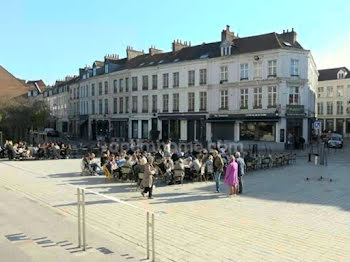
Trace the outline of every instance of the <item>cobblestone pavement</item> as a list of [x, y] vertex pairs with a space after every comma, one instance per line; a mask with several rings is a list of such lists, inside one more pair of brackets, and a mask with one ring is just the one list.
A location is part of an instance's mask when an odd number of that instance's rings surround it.
[[[213, 182], [198, 182], [181, 185], [165, 186], [157, 186], [154, 192], [155, 199], [149, 200], [143, 199], [130, 183], [107, 183], [103, 177], [79, 177], [80, 160], [64, 160], [16, 162], [0, 161], [0, 185], [22, 192], [68, 216], [76, 217], [77, 213], [76, 202], [76, 187], [81, 186], [104, 195], [124, 200], [126, 204], [116, 202], [98, 195], [87, 193], [87, 226], [97, 232], [107, 235], [109, 239], [121, 242], [132, 252], [145, 252], [145, 209], [155, 213], [156, 256], [157, 261], [276, 261], [303, 261], [307, 262], [318, 261], [350, 261], [350, 190], [350, 149], [346, 147], [338, 151], [330, 151], [327, 167], [315, 166], [304, 157], [298, 159], [296, 164], [284, 167], [252, 172], [245, 177], [245, 187], [243, 195], [231, 198], [227, 197], [227, 188], [222, 184], [223, 193], [215, 194]], [[322, 181], [317, 179], [322, 176]]]

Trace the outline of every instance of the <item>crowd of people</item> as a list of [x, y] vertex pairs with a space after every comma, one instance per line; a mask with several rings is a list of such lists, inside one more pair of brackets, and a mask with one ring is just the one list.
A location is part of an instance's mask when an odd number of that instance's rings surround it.
[[[216, 185], [215, 192], [220, 193], [220, 186], [221, 176], [225, 173], [225, 183], [230, 187], [230, 195], [234, 196], [242, 192], [243, 187], [242, 178], [246, 169], [245, 162], [238, 151], [235, 155], [221, 154], [216, 150], [209, 152], [206, 150], [199, 152], [172, 152], [169, 140], [165, 145], [163, 149], [155, 152], [149, 152], [131, 147], [128, 151], [124, 151], [121, 153], [111, 154], [109, 150], [102, 153], [100, 160], [100, 166], [95, 160], [95, 155], [91, 153], [86, 154], [82, 161], [82, 169], [86, 171], [91, 175], [99, 175], [107, 172], [113, 176], [118, 180], [132, 180], [143, 189], [142, 195], [148, 193], [148, 197], [152, 198], [154, 179], [163, 179], [164, 182], [170, 185], [178, 181], [182, 183], [183, 179], [186, 178], [190, 181], [203, 178], [204, 180], [213, 179]], [[122, 170], [128, 170], [126, 173]]]
[[69, 144], [51, 142], [35, 145], [31, 145], [21, 141], [17, 143], [13, 143], [12, 141], [7, 140], [3, 146], [0, 146], [0, 157], [5, 158], [6, 156], [9, 160], [22, 159], [62, 159], [69, 158], [71, 153], [72, 146]]

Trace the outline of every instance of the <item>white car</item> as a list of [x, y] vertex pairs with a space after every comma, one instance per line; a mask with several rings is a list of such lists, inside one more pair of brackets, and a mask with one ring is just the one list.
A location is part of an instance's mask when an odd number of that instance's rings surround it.
[[329, 139], [327, 143], [328, 147], [333, 148], [342, 148], [343, 146], [343, 140], [341, 135], [337, 134], [332, 134], [330, 139]]

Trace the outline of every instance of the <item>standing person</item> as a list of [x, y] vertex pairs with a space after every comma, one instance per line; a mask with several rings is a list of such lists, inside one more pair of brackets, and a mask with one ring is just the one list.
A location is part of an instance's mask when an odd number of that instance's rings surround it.
[[171, 141], [169, 140], [167, 140], [164, 147], [164, 157], [171, 157]]
[[240, 152], [236, 152], [235, 157], [236, 155], [236, 161], [238, 165], [238, 173], [239, 185], [239, 189], [238, 194], [242, 194], [243, 192], [243, 180], [242, 178], [244, 174], [245, 176], [246, 165], [244, 159], [241, 157]]
[[234, 156], [232, 155], [231, 154], [229, 161], [229, 163], [226, 170], [225, 179], [225, 184], [229, 185], [230, 190], [230, 194], [228, 195], [236, 196], [237, 192], [238, 182], [238, 165]]
[[148, 198], [150, 199], [154, 198], [152, 197], [153, 185], [153, 175], [155, 174], [156, 170], [156, 169], [153, 165], [153, 157], [149, 156], [151, 157], [148, 157], [148, 162], [145, 166], [144, 173], [144, 177], [142, 181], [142, 184], [144, 188], [144, 191], [141, 192], [142, 196], [144, 196], [144, 194], [148, 192]]
[[216, 184], [216, 191], [214, 192], [219, 193], [220, 191], [220, 181], [221, 175], [223, 171], [224, 166], [223, 161], [217, 150], [214, 150], [213, 153], [213, 158], [214, 158], [213, 162], [213, 166], [215, 178]]

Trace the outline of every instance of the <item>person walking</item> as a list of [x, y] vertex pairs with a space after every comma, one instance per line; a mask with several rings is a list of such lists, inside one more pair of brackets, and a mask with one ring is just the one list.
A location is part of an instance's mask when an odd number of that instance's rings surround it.
[[144, 192], [143, 190], [141, 193], [144, 198], [144, 194], [148, 192], [148, 198], [150, 199], [154, 198], [152, 197], [153, 185], [153, 175], [155, 174], [156, 170], [157, 169], [153, 166], [153, 162], [154, 160], [152, 156], [148, 157], [148, 162], [145, 166], [144, 173], [144, 177], [142, 181], [142, 184], [144, 188]]
[[214, 158], [213, 162], [213, 166], [215, 178], [216, 184], [216, 191], [214, 192], [219, 193], [220, 191], [220, 181], [221, 175], [223, 171], [224, 165], [223, 161], [217, 150], [214, 150], [213, 153], [213, 158]]
[[242, 177], [245, 175], [246, 165], [244, 159], [241, 157], [240, 152], [236, 152], [235, 157], [236, 155], [236, 161], [238, 165], [238, 179], [239, 181], [238, 194], [242, 194], [243, 192], [243, 181]]
[[238, 165], [234, 156], [232, 155], [231, 155], [229, 160], [229, 164], [227, 166], [225, 176], [225, 181], [224, 181], [229, 187], [230, 191], [229, 195], [232, 196], [236, 196], [237, 192], [238, 184]]

